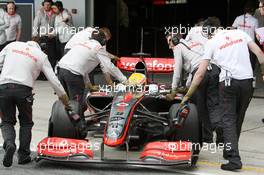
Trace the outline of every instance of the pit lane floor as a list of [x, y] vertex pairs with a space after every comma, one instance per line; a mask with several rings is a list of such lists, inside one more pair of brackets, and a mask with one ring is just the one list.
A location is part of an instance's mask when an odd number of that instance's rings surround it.
[[[192, 169], [184, 168], [174, 168], [158, 167], [149, 168], [120, 166], [90, 165], [73, 165], [49, 162], [45, 161], [38, 163], [33, 162], [27, 165], [18, 165], [16, 155], [14, 158], [14, 163], [12, 168], [4, 168], [0, 163], [0, 174], [4, 175], [8, 174], [20, 175], [24, 174], [28, 175], [33, 174], [38, 174], [42, 175], [51, 174], [106, 174], [110, 175], [113, 174], [165, 174], [204, 174], [202, 175], [211, 174], [238, 174], [231, 172], [225, 172], [220, 169], [220, 164], [226, 162], [222, 157], [222, 151], [217, 151], [213, 148], [208, 150], [205, 147], [200, 154], [200, 157], [196, 167]], [[261, 121], [264, 116], [264, 99], [258, 98], [253, 98], [246, 115], [241, 136], [239, 145], [240, 147], [240, 153], [244, 164], [243, 169], [238, 173], [247, 175], [264, 174], [264, 138], [263, 140], [264, 132], [264, 125]], [[48, 121], [53, 103], [57, 98], [50, 87], [48, 82], [38, 81], [35, 86], [35, 100], [33, 108], [34, 118], [32, 145], [33, 156], [35, 156], [36, 145], [41, 139], [47, 136]], [[2, 148], [0, 148], [0, 160], [2, 160], [4, 152]], [[0, 132], [0, 144], [4, 143]], [[118, 152], [111, 155], [119, 156]], [[258, 90], [259, 95], [263, 94]]]

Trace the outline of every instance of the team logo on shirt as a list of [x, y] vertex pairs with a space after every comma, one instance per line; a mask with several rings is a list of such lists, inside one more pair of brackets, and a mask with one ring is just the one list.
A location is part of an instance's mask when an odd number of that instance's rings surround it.
[[202, 46], [202, 44], [198, 42], [190, 42], [190, 45], [189, 46], [191, 49], [199, 46]]
[[13, 49], [12, 52], [17, 54], [22, 55], [33, 60], [35, 62], [39, 61], [38, 60], [38, 58], [26, 51], [22, 50]]
[[[228, 41], [224, 44], [219, 47], [220, 50], [227, 48], [232, 46], [243, 42], [243, 39], [239, 38], [241, 39], [231, 40], [231, 38], [227, 37], [226, 38]], [[227, 39], [228, 38], [230, 39]]]
[[77, 45], [79, 45], [88, 49], [91, 50], [91, 47], [88, 46], [87, 43], [80, 43]]
[[246, 23], [244, 24], [240, 24], [239, 27], [244, 28], [249, 28], [249, 29], [253, 27], [249, 25], [246, 25]]

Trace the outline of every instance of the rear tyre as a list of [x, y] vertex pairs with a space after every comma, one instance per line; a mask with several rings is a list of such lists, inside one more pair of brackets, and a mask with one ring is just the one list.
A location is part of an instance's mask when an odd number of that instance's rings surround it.
[[[185, 121], [183, 128], [175, 128], [172, 124], [171, 126], [171, 130], [168, 136], [168, 140], [173, 141], [180, 141], [178, 140], [184, 141], [188, 141], [192, 142], [192, 146], [193, 154], [191, 165], [193, 166], [197, 163], [198, 159], [198, 157], [202, 144], [201, 130], [201, 126], [199, 121], [197, 109], [195, 105], [193, 104], [189, 104], [190, 108], [190, 112], [186, 120]], [[173, 118], [175, 118], [177, 112], [179, 108], [179, 104], [175, 104], [171, 106], [169, 113], [170, 120], [171, 122]]]
[[[67, 114], [63, 104], [59, 101], [56, 101], [53, 105], [50, 119], [49, 120], [48, 136], [51, 137], [60, 137], [65, 138], [80, 139], [84, 139], [86, 135], [81, 135], [81, 134], [78, 128], [76, 128], [70, 120], [68, 115]], [[80, 114], [80, 110], [78, 102], [74, 101], [70, 101], [70, 104], [74, 112]]]

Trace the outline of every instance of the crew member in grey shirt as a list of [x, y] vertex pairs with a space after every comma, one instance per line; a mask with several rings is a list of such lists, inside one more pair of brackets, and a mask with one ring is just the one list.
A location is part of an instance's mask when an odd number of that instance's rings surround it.
[[6, 29], [7, 40], [6, 45], [10, 43], [15, 41], [19, 41], [21, 37], [22, 23], [22, 21], [20, 15], [16, 13], [16, 8], [17, 8], [14, 2], [12, 1], [10, 2], [8, 2], [6, 6], [7, 14], [8, 18], [10, 22], [10, 26]]
[[[209, 143], [213, 143], [213, 129], [216, 129], [215, 125], [220, 122], [217, 114], [218, 108], [218, 83], [220, 70], [216, 65], [212, 64], [208, 67], [208, 70], [202, 84], [200, 85], [198, 90], [195, 95], [194, 102], [197, 106], [198, 114], [199, 117], [202, 122], [202, 133], [203, 139], [202, 137], [203, 142]], [[178, 90], [177, 91], [182, 76], [182, 72], [183, 68], [187, 73], [194, 75], [198, 68], [203, 53], [199, 53], [203, 50], [204, 45], [198, 42], [191, 41], [187, 41], [183, 39], [181, 39], [181, 35], [177, 34], [169, 34], [167, 37], [167, 41], [170, 48], [173, 50], [175, 62], [175, 67], [173, 75], [172, 84], [172, 92], [165, 97], [170, 101], [174, 100]], [[216, 124], [212, 127], [212, 122]]]
[[1, 52], [4, 47], [5, 47], [6, 43], [6, 34], [5, 30], [9, 27], [9, 21], [6, 13], [1, 7], [0, 9], [0, 50]]

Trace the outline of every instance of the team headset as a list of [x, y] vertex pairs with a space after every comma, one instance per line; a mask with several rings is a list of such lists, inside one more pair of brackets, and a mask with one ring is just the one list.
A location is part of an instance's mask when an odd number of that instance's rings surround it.
[[7, 2], [6, 7], [5, 5], [4, 9], [7, 13], [7, 7], [9, 4], [13, 4], [15, 7], [14, 6], [15, 10], [15, 13], [17, 11], [17, 7], [14, 1], [10, 1], [12, 2]]
[[175, 46], [181, 43], [180, 40], [180, 39], [177, 35], [171, 34], [171, 40], [174, 46]]

